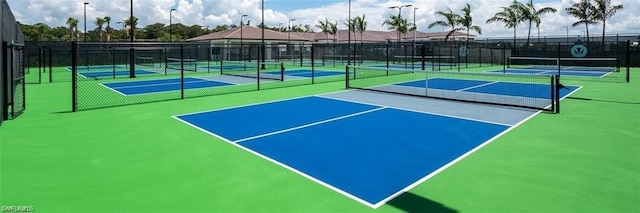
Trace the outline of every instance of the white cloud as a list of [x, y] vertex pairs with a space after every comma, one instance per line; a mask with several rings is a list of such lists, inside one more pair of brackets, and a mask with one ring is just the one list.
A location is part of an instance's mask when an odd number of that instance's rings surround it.
[[[247, 20], [252, 20], [252, 24], [260, 24], [261, 16], [260, 0], [134, 0], [134, 15], [140, 18], [140, 26], [156, 23], [169, 23], [169, 11], [175, 4], [177, 10], [172, 16], [174, 23], [193, 24], [213, 27], [224, 24], [239, 24], [241, 14], [248, 14]], [[419, 31], [442, 31], [442, 28], [427, 29], [428, 24], [441, 18], [435, 15], [435, 11], [443, 11], [449, 8], [458, 13], [467, 2], [471, 5], [475, 24], [483, 28], [483, 37], [511, 37], [513, 33], [512, 29], [507, 30], [499, 23], [486, 24], [485, 21], [499, 11], [501, 6], [508, 6], [512, 0], [447, 0], [445, 4], [440, 0], [385, 1], [375, 0], [353, 0], [351, 15], [355, 16], [365, 14], [369, 30], [386, 30], [382, 23], [389, 15], [397, 13], [397, 9], [387, 9], [390, 5], [411, 4], [417, 8], [415, 16]], [[295, 24], [307, 24], [314, 26], [322, 20], [338, 21], [341, 29], [347, 28], [343, 25], [348, 15], [348, 1], [328, 1], [324, 6], [304, 7], [305, 1], [288, 1], [266, 0], [265, 21], [268, 26], [276, 26], [280, 23], [286, 25], [289, 18], [296, 18]], [[29, 25], [42, 22], [52, 26], [64, 26], [67, 17], [74, 17], [80, 20], [80, 26], [83, 26], [83, 0], [7, 0], [18, 20]], [[566, 15], [564, 9], [572, 4], [572, 0], [535, 0], [538, 7], [546, 6], [558, 9], [558, 13], [543, 16], [540, 31], [541, 36], [557, 36], [566, 34], [565, 26], [569, 26], [577, 20]], [[622, 3], [625, 7], [607, 22], [607, 33], [640, 33], [640, 13], [640, 5], [638, 0], [614, 0], [615, 3]], [[90, 3], [87, 7], [87, 28], [91, 29], [95, 28], [94, 20], [98, 17], [111, 16], [112, 24], [129, 16], [129, 0], [85, 0]], [[296, 10], [288, 11], [279, 10], [278, 4], [296, 4], [300, 4]], [[578, 35], [583, 33], [585, 26], [569, 27], [569, 35]], [[413, 21], [413, 8], [403, 8], [402, 15]], [[590, 33], [601, 34], [602, 25], [590, 26]], [[524, 24], [517, 28], [519, 37], [525, 35], [528, 27]], [[532, 37], [538, 34], [534, 27]]]

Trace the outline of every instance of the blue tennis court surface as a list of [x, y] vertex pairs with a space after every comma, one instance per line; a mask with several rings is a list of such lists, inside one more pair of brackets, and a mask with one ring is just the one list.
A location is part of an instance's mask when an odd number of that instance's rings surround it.
[[[150, 93], [173, 91], [181, 90], [181, 79], [177, 78], [173, 79], [150, 80], [140, 81], [121, 82], [113, 83], [104, 83], [104, 87], [105, 86], [122, 94], [127, 95], [132, 95]], [[203, 79], [195, 78], [184, 78], [184, 89], [193, 89], [215, 87], [233, 85], [233, 84], [222, 82]]]
[[289, 169], [374, 208], [382, 204], [419, 183], [438, 170], [507, 130], [511, 126], [507, 125], [437, 115], [388, 107], [364, 104], [320, 97], [307, 97], [302, 98], [200, 113], [176, 116], [180, 120], [238, 146], [251, 150], [262, 157], [272, 160]]
[[[131, 71], [127, 70], [111, 71], [105, 71], [93, 72], [95, 71], [89, 72], [83, 72], [85, 71], [79, 69], [78, 71], [80, 75], [81, 75], [87, 78], [93, 78], [114, 76], [129, 76]], [[136, 70], [135, 73], [137, 75], [154, 74], [158, 74], [155, 72], [153, 72], [145, 70]]]
[[[413, 64], [410, 63], [406, 64], [389, 64], [388, 68], [401, 69], [411, 69], [413, 65], [413, 69], [422, 69], [422, 65], [421, 62], [416, 62]], [[430, 67], [435, 66], [433, 67], [444, 66], [455, 66], [455, 64], [447, 63], [432, 63], [428, 62], [430, 63], [425, 63], [425, 67], [429, 69], [433, 69]], [[381, 67], [385, 68], [388, 66], [385, 64], [383, 65], [374, 65], [371, 67]]]
[[[428, 79], [428, 83], [423, 80], [413, 81], [400, 83], [395, 85], [423, 88], [425, 88], [427, 84], [429, 89], [436, 89], [456, 91], [474, 92], [488, 94], [514, 96], [549, 99], [551, 95], [551, 90], [550, 85], [534, 84], [490, 81], [476, 80], [450, 79], [438, 78]], [[576, 90], [579, 87], [573, 86], [565, 86], [565, 89], [560, 89], [560, 96], [561, 98]]]
[[[344, 72], [336, 71], [315, 70], [312, 74], [312, 70], [302, 69], [298, 69], [296, 70], [286, 70], [284, 73], [285, 75], [290, 76], [303, 77], [307, 78], [316, 77], [324, 77], [328, 76], [345, 75]], [[276, 73], [271, 73], [274, 74], [278, 74]]]
[[[112, 69], [114, 68], [117, 69], [127, 68], [127, 66], [125, 65], [94, 65], [86, 66], [78, 65], [77, 68], [78, 71], [83, 70], [100, 69], [105, 69], [103, 70]], [[72, 70], [72, 67], [67, 67], [68, 70]]]
[[[508, 68], [505, 70], [499, 70], [491, 71], [489, 72], [502, 73], [516, 74], [539, 75], [553, 75], [558, 73], [558, 71], [541, 67], [536, 67], [532, 68], [522, 69]], [[607, 70], [605, 69], [594, 70], [582, 69], [584, 70], [578, 69], [571, 69], [569, 70], [561, 70], [560, 73], [561, 76], [572, 76], [595, 77], [602, 77], [616, 70], [614, 69]]]

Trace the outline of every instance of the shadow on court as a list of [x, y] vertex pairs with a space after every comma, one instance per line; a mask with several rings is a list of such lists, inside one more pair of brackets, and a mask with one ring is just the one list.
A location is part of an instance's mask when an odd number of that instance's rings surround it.
[[428, 199], [410, 192], [406, 192], [401, 195], [386, 203], [401, 210], [405, 212], [419, 212], [442, 213], [452, 213], [459, 212], [454, 209], [448, 207], [442, 204]]
[[629, 102], [621, 101], [605, 100], [601, 100], [589, 98], [577, 97], [567, 97], [567, 99], [577, 100], [588, 101], [593, 101], [609, 103], [626, 104], [640, 104], [640, 102]]

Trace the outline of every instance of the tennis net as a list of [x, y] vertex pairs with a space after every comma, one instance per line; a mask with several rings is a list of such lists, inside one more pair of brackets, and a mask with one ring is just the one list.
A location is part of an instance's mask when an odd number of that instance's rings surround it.
[[258, 61], [254, 62], [238, 61], [220, 61], [220, 74], [233, 76], [253, 78], [266, 79], [282, 81], [284, 80], [284, 67], [283, 63], [277, 62], [262, 62]]
[[620, 70], [620, 61], [616, 58], [557, 58], [535, 57], [509, 57], [509, 61], [507, 67], [512, 70], [528, 70], [532, 72], [557, 74], [562, 75], [562, 72], [612, 72]]
[[155, 61], [153, 57], [137, 56], [135, 61], [136, 65], [140, 66], [155, 67]]
[[196, 72], [198, 63], [197, 59], [187, 58], [166, 58], [165, 63], [165, 68], [168, 69], [176, 70], [191, 71]]
[[389, 93], [425, 97], [468, 102], [528, 108], [549, 111], [555, 111], [559, 100], [558, 96], [559, 78], [555, 75], [551, 76], [545, 75], [533, 75], [489, 73], [453, 72], [414, 70], [375, 67], [347, 66], [348, 71], [347, 88], [368, 90]]

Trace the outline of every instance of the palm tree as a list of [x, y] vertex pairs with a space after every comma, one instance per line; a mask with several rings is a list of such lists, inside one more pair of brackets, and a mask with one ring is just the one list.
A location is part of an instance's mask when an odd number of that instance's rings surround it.
[[356, 18], [355, 17], [349, 20], [345, 23], [344, 22], [345, 26], [347, 26], [349, 31], [352, 32], [353, 32], [354, 36], [354, 40], [356, 40], [355, 42], [357, 42], [357, 38], [355, 35], [356, 32], [355, 23]]
[[133, 35], [130, 35], [133, 40], [135, 41], [135, 34], [136, 34], [135, 30], [139, 19], [137, 17], [133, 16], [132, 18], [130, 17], [129, 19], [125, 20], [125, 24], [126, 24], [129, 30], [126, 31], [129, 32], [133, 29]]
[[536, 9], [533, 3], [533, 0], [530, 0], [529, 2], [523, 5], [523, 18], [524, 20], [528, 20], [529, 24], [529, 29], [527, 39], [527, 44], [529, 44], [530, 40], [531, 31], [532, 23], [536, 23], [536, 28], [539, 29], [539, 26], [541, 22], [540, 16], [545, 15], [543, 14], [553, 13], [557, 12], [557, 10], [553, 8], [549, 7], [545, 7], [540, 9]]
[[429, 29], [435, 26], [447, 27], [451, 27], [451, 29], [447, 34], [445, 37], [444, 41], [446, 42], [452, 34], [453, 35], [454, 35], [454, 39], [453, 40], [455, 45], [455, 37], [454, 32], [461, 30], [463, 28], [458, 28], [458, 26], [461, 22], [461, 17], [453, 12], [452, 10], [448, 8], [447, 11], [437, 11], [436, 14], [441, 16], [444, 17], [444, 21], [440, 20], [435, 21], [428, 25]]
[[479, 34], [482, 34], [482, 28], [476, 25], [473, 25], [473, 19], [471, 15], [471, 8], [469, 4], [467, 3], [465, 7], [460, 10], [463, 12], [463, 16], [461, 16], [460, 21], [460, 25], [462, 25], [464, 30], [466, 30], [466, 40], [468, 44], [469, 38], [469, 33], [471, 29]]
[[508, 7], [501, 7], [502, 10], [486, 21], [486, 23], [502, 22], [507, 29], [514, 28], [513, 46], [516, 47], [517, 26], [523, 21], [521, 12], [522, 4], [514, 0], [512, 4]]
[[329, 34], [333, 35], [334, 37], [334, 43], [337, 42], [337, 38], [336, 38], [338, 30], [337, 25], [338, 27], [338, 23], [337, 21], [334, 23], [327, 23], [330, 25], [329, 28]]
[[606, 20], [613, 16], [617, 11], [623, 9], [623, 5], [621, 4], [612, 5], [611, 0], [595, 0], [595, 8], [596, 20], [602, 21], [602, 45], [604, 45], [605, 41], [605, 34]]
[[[367, 23], [365, 14], [364, 13], [362, 17], [358, 16], [354, 19], [354, 25], [355, 31], [359, 32], [361, 37], [360, 42], [361, 40], [361, 45], [360, 48], [362, 53], [364, 45], [363, 38], [363, 34], [367, 27]], [[360, 58], [361, 60], [363, 59], [361, 58]], [[362, 61], [361, 62], [362, 64]]]
[[327, 36], [327, 43], [328, 41], [328, 35], [330, 31], [330, 24], [331, 24], [326, 18], [325, 21], [319, 21], [318, 25], [315, 26], [319, 28], [320, 28], [323, 33]]
[[105, 21], [107, 25], [106, 29], [105, 27], [106, 33], [106, 41], [109, 42], [111, 38], [111, 33], [112, 35], [113, 30], [110, 26], [111, 17], [107, 16], [103, 18]]
[[390, 16], [390, 17], [383, 22], [382, 26], [387, 25], [389, 26], [387, 30], [396, 30], [398, 33], [398, 37], [397, 39], [399, 44], [401, 38], [400, 34], [404, 34], [408, 32], [410, 28], [409, 28], [407, 19], [402, 18], [398, 15], [399, 16], [393, 15]]
[[95, 24], [97, 25], [97, 29], [99, 32], [99, 41], [102, 41], [102, 34], [103, 36], [102, 32], [103, 26], [106, 22], [103, 18], [97, 17], [99, 18], [96, 18]]
[[597, 24], [598, 22], [594, 21], [597, 19], [595, 11], [595, 7], [591, 4], [589, 0], [580, 0], [580, 2], [572, 4], [572, 6], [564, 10], [570, 15], [575, 17], [580, 20], [572, 24], [572, 27], [575, 27], [579, 25], [584, 24], [586, 28], [587, 42], [589, 42], [589, 30], [588, 26]]
[[354, 21], [355, 21], [355, 31], [359, 32], [361, 36], [361, 44], [363, 44], [363, 32], [366, 31], [367, 25], [367, 21], [365, 20], [366, 18], [364, 13], [362, 17], [358, 16], [356, 17]]
[[77, 31], [77, 29], [79, 21], [78, 19], [71, 17], [69, 17], [66, 22], [66, 23], [69, 27], [69, 36], [70, 34], [69, 40], [72, 41], [73, 41], [75, 32]]

